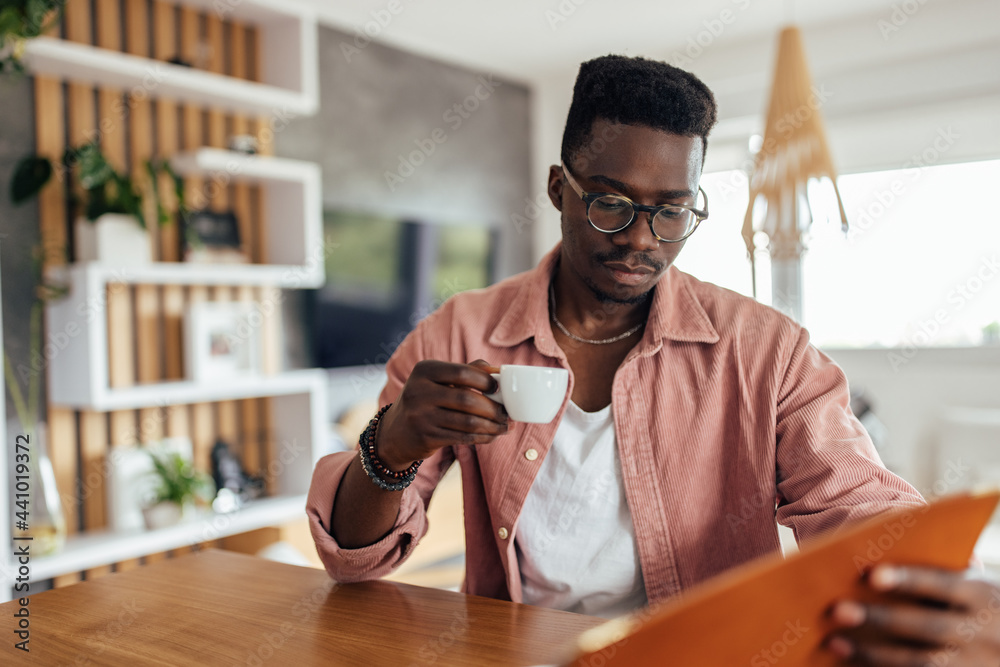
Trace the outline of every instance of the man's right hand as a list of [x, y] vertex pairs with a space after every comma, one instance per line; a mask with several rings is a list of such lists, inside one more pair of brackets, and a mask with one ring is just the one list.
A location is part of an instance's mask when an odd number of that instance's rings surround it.
[[379, 426], [376, 445], [378, 458], [391, 470], [402, 470], [415, 461], [427, 458], [443, 446], [484, 444], [509, 431], [508, 418], [503, 406], [482, 395], [497, 391], [496, 382], [489, 373], [499, 371], [481, 359], [465, 365], [432, 360], [424, 360], [414, 366], [397, 400], [383, 417]]

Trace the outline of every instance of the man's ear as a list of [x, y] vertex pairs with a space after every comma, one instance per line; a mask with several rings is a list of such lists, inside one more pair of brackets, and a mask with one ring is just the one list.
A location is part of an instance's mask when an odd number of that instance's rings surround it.
[[564, 183], [562, 168], [560, 165], [551, 165], [550, 167], [547, 192], [550, 200], [557, 210], [562, 211], [562, 194]]

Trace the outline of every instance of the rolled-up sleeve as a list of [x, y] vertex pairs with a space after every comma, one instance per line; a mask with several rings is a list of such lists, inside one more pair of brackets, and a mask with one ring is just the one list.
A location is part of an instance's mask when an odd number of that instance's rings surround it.
[[[427, 525], [424, 501], [418, 489], [429, 482], [425, 473], [421, 485], [416, 482], [402, 492], [399, 513], [391, 531], [380, 540], [368, 546], [352, 549], [342, 548], [332, 535], [330, 523], [336, 494], [343, 476], [355, 455], [352, 451], [327, 455], [318, 462], [313, 475], [307, 502], [307, 511], [312, 535], [319, 556], [327, 571], [334, 580], [345, 583], [378, 578], [390, 573], [401, 565], [426, 531]], [[436, 460], [428, 459], [428, 472], [435, 467]], [[441, 459], [440, 452], [434, 458]]]
[[792, 528], [798, 540], [806, 539], [853, 522], [902, 506], [925, 504], [923, 498], [911, 485], [885, 468], [863, 426], [850, 410], [847, 380], [842, 370], [828, 357], [809, 343], [807, 332], [802, 328], [791, 346], [778, 396], [776, 434], [779, 502], [777, 516], [778, 522]]
[[[437, 485], [454, 460], [454, 452], [446, 446], [424, 461], [413, 483], [402, 492], [399, 512], [392, 528], [383, 538], [368, 546], [350, 549], [341, 547], [330, 532], [333, 508], [341, 481], [352, 460], [358, 455], [356, 451], [331, 454], [317, 462], [312, 478], [306, 506], [311, 532], [318, 554], [330, 576], [337, 581], [345, 583], [379, 578], [392, 572], [404, 562], [427, 530], [426, 508]], [[396, 350], [386, 367], [388, 380], [380, 395], [380, 406], [395, 401], [416, 363], [434, 352], [427, 350], [423, 342], [428, 335], [433, 339], [435, 334], [426, 334], [429, 327], [447, 326], [447, 321], [436, 313], [424, 319]], [[447, 339], [446, 330], [436, 332], [437, 339]]]

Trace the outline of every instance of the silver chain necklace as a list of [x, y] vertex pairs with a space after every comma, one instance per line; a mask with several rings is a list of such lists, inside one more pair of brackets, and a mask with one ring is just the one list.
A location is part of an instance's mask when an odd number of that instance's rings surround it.
[[549, 292], [551, 307], [553, 321], [561, 332], [571, 339], [580, 342], [590, 344], [601, 345], [614, 343], [624, 339], [632, 335], [642, 328], [645, 322], [641, 322], [627, 331], [611, 338], [596, 340], [579, 337], [570, 332], [559, 320], [556, 315], [556, 309], [554, 291], [553, 285], [550, 282]]

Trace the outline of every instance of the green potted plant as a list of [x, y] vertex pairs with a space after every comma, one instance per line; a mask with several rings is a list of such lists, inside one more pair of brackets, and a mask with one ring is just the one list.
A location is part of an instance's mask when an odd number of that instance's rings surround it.
[[[75, 235], [76, 261], [96, 261], [118, 264], [144, 264], [152, 261], [152, 247], [147, 228], [147, 211], [154, 208], [159, 226], [171, 222], [173, 211], [184, 211], [184, 184], [165, 160], [150, 160], [145, 163], [144, 177], [138, 182], [129, 175], [116, 171], [107, 160], [96, 143], [92, 142], [66, 151], [60, 164], [61, 171], [75, 178], [83, 193], [82, 201], [73, 202], [82, 206], [83, 215], [76, 218]], [[18, 205], [36, 196], [51, 179], [56, 167], [45, 157], [30, 154], [18, 162], [10, 184], [10, 196], [13, 203]], [[173, 185], [171, 189], [172, 201], [168, 203], [159, 186], [160, 173], [169, 176]]]
[[61, 19], [62, 13], [66, 0], [1, 0], [0, 5], [0, 73], [25, 73], [21, 60], [27, 40], [38, 36], [46, 31]]
[[147, 528], [154, 529], [173, 525], [190, 518], [198, 505], [207, 506], [216, 492], [212, 478], [205, 473], [197, 471], [192, 464], [176, 452], [156, 453], [149, 451], [154, 468], [155, 484], [151, 503], [142, 509]]

